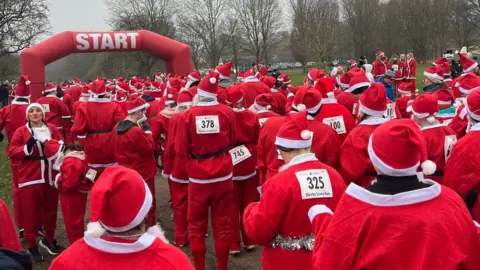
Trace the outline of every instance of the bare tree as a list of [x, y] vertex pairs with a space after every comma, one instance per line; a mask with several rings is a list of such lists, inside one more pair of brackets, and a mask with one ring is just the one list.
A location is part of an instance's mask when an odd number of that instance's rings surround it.
[[257, 62], [263, 61], [267, 62], [271, 59], [269, 54], [280, 38], [279, 31], [281, 28], [281, 20], [278, 18], [282, 16], [279, 1], [277, 0], [235, 0], [233, 6], [235, 10], [235, 13], [245, 31], [246, 37], [248, 44], [247, 50], [253, 55], [254, 55]]
[[[172, 14], [174, 14], [176, 9], [175, 1], [169, 0], [105, 0], [105, 2], [109, 8], [110, 12], [109, 24], [116, 30], [134, 30], [141, 29], [148, 30], [169, 37], [175, 37], [175, 27]], [[138, 65], [138, 69], [141, 75], [147, 75], [152, 73], [152, 67], [157, 63], [158, 59], [152, 56], [142, 52], [137, 52], [135, 55]]]
[[469, 4], [468, 0], [454, 0], [450, 9], [449, 8], [450, 13], [449, 17], [450, 27], [450, 35], [452, 39], [458, 47], [467, 46], [467, 47], [473, 45], [476, 27], [475, 18], [475, 12]]
[[228, 26], [228, 20], [230, 16], [230, 1], [220, 0], [198, 0], [194, 1], [188, 0], [183, 0], [182, 3], [183, 7], [182, 12], [178, 17], [178, 22], [181, 30], [192, 34], [201, 39], [204, 51], [210, 67], [215, 67], [218, 63], [223, 52], [229, 41], [228, 37], [230, 37]]
[[6, 55], [16, 53], [32, 45], [33, 42], [40, 36], [47, 33], [49, 29], [49, 21], [48, 17], [49, 11], [46, 0], [0, 0], [0, 58]]
[[200, 69], [200, 66], [205, 55], [205, 49], [202, 40], [202, 38], [192, 31], [187, 31], [189, 29], [182, 29], [186, 31], [180, 31], [178, 36], [181, 41], [189, 45], [191, 49], [192, 59], [194, 66], [197, 70]]

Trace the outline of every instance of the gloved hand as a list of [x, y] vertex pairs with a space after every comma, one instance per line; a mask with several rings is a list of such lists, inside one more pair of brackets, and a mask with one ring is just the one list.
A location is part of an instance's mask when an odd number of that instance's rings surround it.
[[33, 146], [36, 144], [37, 140], [32, 136], [27, 142], [26, 144], [28, 153], [32, 152]]
[[1, 132], [0, 134], [0, 141], [1, 143], [4, 139], [4, 136]]

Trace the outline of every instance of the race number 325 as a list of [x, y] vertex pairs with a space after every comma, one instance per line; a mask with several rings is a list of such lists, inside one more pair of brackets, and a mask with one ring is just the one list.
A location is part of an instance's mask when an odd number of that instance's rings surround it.
[[295, 173], [300, 186], [301, 193], [302, 199], [325, 198], [333, 197], [333, 193], [330, 179], [327, 170], [323, 169], [316, 169], [314, 170], [309, 170], [297, 172]]
[[197, 134], [212, 134], [219, 133], [220, 131], [219, 119], [218, 115], [214, 115], [216, 116], [196, 116], [196, 130]]

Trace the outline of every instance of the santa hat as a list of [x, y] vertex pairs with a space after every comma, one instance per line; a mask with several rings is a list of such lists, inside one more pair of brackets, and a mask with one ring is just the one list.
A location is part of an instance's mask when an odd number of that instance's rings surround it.
[[29, 99], [30, 97], [30, 90], [29, 86], [31, 82], [26, 75], [22, 75], [24, 76], [21, 76], [16, 87], [15, 88], [15, 97], [18, 98], [24, 98]]
[[232, 63], [231, 62], [227, 62], [226, 64], [220, 65], [216, 67], [215, 72], [219, 73], [219, 78], [222, 79], [229, 79], [230, 77], [232, 67]]
[[244, 73], [244, 79], [243, 77], [242, 82], [257, 82], [258, 80], [258, 79], [255, 75], [252, 70], [249, 70]]
[[477, 76], [472, 73], [468, 73], [464, 75], [464, 76], [460, 78], [458, 86], [458, 90], [463, 94], [467, 95], [471, 92], [480, 88], [480, 77]]
[[387, 122], [381, 125], [374, 131], [369, 140], [368, 151], [371, 163], [383, 173], [390, 176], [409, 176], [416, 175], [418, 167], [421, 166], [424, 175], [432, 175], [436, 170], [436, 164], [431, 161], [427, 160], [427, 149], [425, 139], [419, 127], [410, 119], [401, 119]]
[[323, 70], [315, 69], [310, 69], [310, 70], [307, 75], [308, 79], [314, 82], [321, 78], [325, 77], [325, 72]]
[[242, 101], [243, 103], [243, 93], [241, 89], [237, 85], [233, 85], [226, 88], [226, 98], [227, 102], [231, 107], [236, 108]]
[[208, 75], [207, 75], [201, 80], [199, 86], [198, 84], [197, 91], [198, 95], [210, 98], [216, 98], [219, 79], [219, 73], [210, 71]]
[[260, 76], [268, 76], [268, 70], [266, 66], [260, 66], [259, 71], [260, 72], [258, 72]]
[[352, 74], [348, 73], [343, 73], [339, 78], [338, 76], [336, 77], [337, 83], [342, 89], [348, 89], [350, 86], [350, 81], [351, 77], [349, 76]]
[[160, 80], [164, 80], [162, 78], [162, 76], [161, 72], [156, 72], [155, 75], [155, 79], [156, 81]]
[[356, 72], [350, 72], [350, 75], [349, 88], [345, 91], [349, 92], [353, 92], [358, 89], [364, 87], [369, 87], [371, 84], [370, 80], [368, 78], [363, 70]]
[[311, 147], [312, 143], [313, 136], [313, 132], [308, 129], [308, 125], [307, 112], [300, 112], [302, 113], [288, 114], [285, 118], [284, 122], [280, 128], [276, 136], [275, 145], [290, 149], [302, 149]]
[[91, 91], [94, 96], [98, 97], [98, 96], [106, 94], [106, 86], [104, 81], [102, 80], [95, 80], [91, 85]]
[[161, 83], [158, 81], [153, 81], [152, 84], [152, 89], [153, 91], [157, 91], [161, 89], [158, 89], [161, 87]]
[[357, 62], [355, 60], [351, 60], [350, 63], [350, 68], [357, 67]]
[[436, 119], [435, 116], [439, 111], [438, 106], [438, 99], [436, 94], [432, 93], [426, 93], [417, 97], [413, 102], [407, 111], [411, 111], [416, 117], [423, 119], [426, 118], [427, 122], [434, 123]]
[[464, 102], [465, 106], [467, 112], [470, 117], [477, 121], [480, 121], [480, 90], [476, 90], [472, 92], [466, 97], [466, 101]]
[[35, 108], [39, 108], [42, 113], [44, 119], [45, 117], [45, 113], [44, 109], [42, 105], [38, 103], [33, 103], [29, 104], [26, 110], [26, 118], [28, 121], [28, 114], [30, 109]]
[[406, 96], [414, 94], [416, 89], [415, 88], [415, 84], [414, 86], [413, 82], [403, 82], [399, 84], [398, 91], [401, 95]]
[[306, 111], [309, 113], [316, 113], [320, 109], [321, 105], [322, 98], [321, 93], [314, 88], [310, 86], [303, 86], [298, 89], [293, 101], [292, 108], [299, 112]]
[[149, 107], [149, 103], [148, 103], [143, 99], [138, 97], [134, 97], [136, 98], [131, 99], [128, 104], [128, 109], [127, 113], [130, 114], [132, 114], [138, 111], [145, 109]]
[[85, 85], [83, 86], [82, 87], [81, 96], [84, 97], [90, 97], [91, 95], [90, 91], [90, 87], [89, 85]]
[[383, 117], [387, 109], [387, 102], [386, 89], [382, 83], [374, 83], [359, 97], [359, 109], [364, 113], [371, 116], [378, 117]]
[[73, 81], [75, 85], [81, 85], [81, 80], [78, 78], [74, 78]]
[[276, 79], [279, 81], [283, 83], [284, 84], [290, 84], [291, 82], [291, 81], [290, 77], [286, 74], [280, 74], [278, 78]]
[[378, 51], [377, 54], [378, 58], [379, 57], [383, 55], [384, 55], [386, 54], [382, 51]]
[[54, 84], [50, 82], [50, 83], [47, 84], [44, 89], [43, 93], [50, 93], [56, 91], [57, 91], [57, 85]]
[[319, 91], [322, 95], [322, 98], [328, 98], [332, 99], [335, 98], [333, 91], [334, 91], [335, 85], [335, 77], [326, 77], [316, 81], [315, 85], [315, 89]]
[[147, 78], [144, 82], [144, 86], [146, 90], [150, 90], [150, 89], [152, 85], [152, 84], [149, 78]]
[[115, 101], [120, 102], [125, 102], [127, 99], [126, 93], [123, 91], [117, 91], [115, 95]]
[[167, 84], [167, 88], [173, 88], [177, 90], [179, 92], [182, 87], [182, 81], [178, 78], [173, 77], [173, 78], [168, 79]]
[[140, 225], [144, 220], [152, 206], [153, 198], [151, 193], [143, 178], [136, 171], [120, 166], [107, 167], [90, 192], [90, 218], [91, 222], [87, 225], [87, 230], [84, 236], [97, 238], [101, 237], [106, 231], [119, 232], [126, 232]]
[[128, 84], [124, 82], [120, 82], [119, 84], [115, 86], [115, 89], [118, 90], [122, 92], [129, 92], [130, 88]]
[[135, 87], [135, 91], [138, 93], [142, 93], [144, 89], [144, 85], [140, 82], [138, 82], [133, 86]]
[[444, 57], [438, 57], [433, 63], [434, 66], [443, 64], [444, 63], [448, 63], [448, 60]]
[[199, 81], [201, 80], [201, 76], [200, 72], [196, 71], [192, 71], [188, 76], [188, 80], [194, 82]]
[[177, 102], [177, 106], [193, 106], [193, 98], [194, 98], [193, 94], [188, 91], [183, 91], [178, 94], [176, 102]]
[[463, 73], [468, 73], [478, 66], [478, 63], [472, 59], [468, 58], [467, 56], [460, 53], [457, 55], [459, 56], [459, 60], [461, 64], [463, 69]]
[[437, 95], [438, 105], [451, 105], [454, 103], [455, 99], [452, 92], [450, 90], [444, 89], [440, 89], [436, 91], [435, 93], [436, 97]]
[[262, 82], [266, 85], [271, 89], [275, 87], [276, 81], [275, 77], [271, 76], [267, 76], [263, 77], [259, 80]]
[[438, 66], [434, 66], [427, 68], [424, 72], [424, 76], [428, 79], [435, 83], [439, 83], [443, 81], [444, 77], [443, 69], [441, 65], [436, 65]]
[[443, 75], [444, 73], [444, 78], [446, 77], [450, 77], [451, 75], [450, 67], [450, 63], [448, 62], [444, 62], [446, 63], [441, 63], [440, 65]]
[[164, 97], [164, 104], [167, 105], [168, 105], [175, 102], [177, 100], [179, 91], [175, 88], [169, 88], [165, 91], [166, 95]]
[[265, 94], [261, 94], [256, 97], [254, 103], [255, 108], [260, 111], [263, 111], [273, 109], [273, 108], [275, 104], [275, 100], [271, 93], [267, 93]]
[[240, 81], [244, 78], [244, 75], [245, 73], [241, 71], [237, 73], [237, 80]]

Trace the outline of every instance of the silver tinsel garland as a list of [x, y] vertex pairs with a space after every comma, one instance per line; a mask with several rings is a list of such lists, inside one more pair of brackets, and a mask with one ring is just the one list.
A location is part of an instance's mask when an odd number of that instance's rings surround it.
[[312, 251], [314, 246], [314, 237], [313, 235], [302, 237], [288, 237], [277, 234], [273, 240], [270, 244], [271, 247], [275, 248], [279, 248], [288, 251], [294, 251], [305, 250]]

